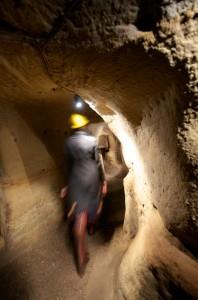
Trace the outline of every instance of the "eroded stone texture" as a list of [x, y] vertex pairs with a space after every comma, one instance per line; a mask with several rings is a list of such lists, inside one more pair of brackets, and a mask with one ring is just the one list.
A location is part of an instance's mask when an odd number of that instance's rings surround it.
[[[8, 115], [13, 128], [18, 124], [19, 133], [26, 131], [29, 118], [33, 118], [30, 125], [34, 128], [26, 133], [31, 136], [32, 150], [37, 156], [42, 151], [42, 163], [35, 164], [31, 163], [19, 163], [16, 174], [12, 172], [10, 159], [7, 148], [14, 150], [16, 165], [22, 157], [22, 162], [27, 161], [27, 153], [13, 140], [12, 129], [5, 118], [5, 113], [2, 109], [1, 134], [6, 137], [7, 145], [1, 141], [1, 159], [7, 173], [15, 180], [21, 173], [27, 184], [19, 186], [28, 190], [23, 192], [24, 197], [30, 199], [29, 206], [39, 202], [39, 188], [50, 194], [47, 201], [48, 213], [52, 207], [58, 210], [55, 204], [49, 207], [53, 197], [49, 190], [50, 180], [44, 176], [37, 181], [38, 185], [29, 184], [27, 174], [31, 174], [38, 167], [46, 162], [46, 169], [57, 160], [57, 147], [51, 147], [50, 155], [46, 153], [44, 137], [34, 137], [42, 123], [40, 115], [39, 125], [35, 125], [36, 116], [27, 112], [37, 103], [43, 113], [47, 108], [53, 109], [52, 101], [63, 104], [66, 91], [79, 93], [103, 118], [122, 144], [124, 158], [129, 172], [124, 182], [126, 207], [124, 229], [130, 237], [135, 237], [123, 258], [118, 271], [114, 292], [105, 299], [159, 299], [163, 293], [164, 299], [170, 299], [175, 294], [165, 285], [162, 293], [160, 276], [165, 276], [177, 286], [182, 287], [188, 295], [197, 299], [197, 262], [184, 247], [193, 250], [197, 249], [198, 210], [197, 205], [197, 163], [198, 159], [197, 130], [197, 27], [197, 1], [167, 1], [151, 1], [149, 6], [147, 1], [74, 1], [71, 10], [71, 1], [48, 1], [48, 3], [37, 1], [4, 1], [0, 9], [1, 29], [1, 55], [0, 60], [3, 76], [0, 77], [2, 100], [18, 103], [18, 110]], [[21, 213], [17, 208], [16, 196], [17, 186], [4, 187], [6, 196], [6, 202], [14, 208], [16, 215]], [[52, 125], [53, 130], [63, 127], [63, 118], [60, 123], [57, 115], [61, 113], [57, 103], [55, 120], [52, 113], [45, 121]], [[22, 224], [16, 216], [16, 226], [21, 229], [13, 235], [13, 245], [18, 243], [20, 235], [24, 232], [24, 240], [29, 238], [29, 229], [25, 232]], [[38, 198], [32, 199], [28, 193], [31, 186]], [[33, 219], [24, 217], [28, 214], [23, 211], [22, 218], [31, 223]], [[29, 103], [26, 109], [19, 107], [22, 102]], [[61, 146], [61, 137], [56, 134], [57, 143]], [[39, 209], [40, 214], [47, 206], [42, 204]], [[54, 184], [57, 178], [53, 172]], [[14, 223], [8, 223], [11, 229]], [[26, 199], [21, 199], [23, 206]], [[12, 12], [15, 4], [16, 12]], [[178, 238], [173, 238], [172, 233]]]
[[13, 0], [5, 1], [4, 0], [1, 2], [0, 13], [0, 22], [2, 27], [12, 32], [21, 32], [25, 35], [31, 37], [39, 37], [47, 35], [52, 29], [57, 20], [63, 14], [65, 5], [66, 5], [64, 0], [54, 0], [45, 2], [41, 1], [37, 1], [21, 0], [11, 1]]

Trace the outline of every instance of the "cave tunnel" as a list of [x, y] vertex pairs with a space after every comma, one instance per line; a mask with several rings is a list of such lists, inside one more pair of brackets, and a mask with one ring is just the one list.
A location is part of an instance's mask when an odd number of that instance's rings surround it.
[[[165, 5], [162, 0], [148, 5], [148, 1], [140, 1], [140, 9], [135, 1], [100, 2], [90, 1], [76, 1], [70, 10], [71, 1], [49, 1], [48, 5], [43, 1], [31, 4], [27, 1], [4, 1], [0, 10], [0, 37], [1, 41], [0, 58], [0, 83], [1, 89], [0, 102], [0, 176], [1, 182], [0, 199], [0, 298], [7, 300], [51, 300], [58, 299], [119, 300], [198, 299], [197, 226], [197, 121], [195, 79], [196, 56], [194, 49], [194, 28], [196, 11], [191, 2], [182, 6], [174, 0]], [[67, 121], [73, 110], [72, 99], [75, 93], [85, 101], [84, 111], [91, 122], [88, 130], [97, 137], [102, 131], [109, 135], [110, 151], [105, 155], [104, 162], [109, 189], [99, 227], [93, 237], [87, 237], [91, 256], [84, 275], [81, 279], [76, 271], [70, 239], [63, 216], [63, 207], [59, 197], [59, 190], [64, 183], [63, 166], [63, 142], [70, 132]], [[188, 42], [181, 43], [182, 33]], [[11, 9], [14, 4], [15, 12]]]

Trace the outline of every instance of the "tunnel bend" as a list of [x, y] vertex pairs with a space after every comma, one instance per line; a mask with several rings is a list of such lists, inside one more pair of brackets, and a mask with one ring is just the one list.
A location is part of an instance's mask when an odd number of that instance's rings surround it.
[[[51, 74], [58, 84], [63, 88], [75, 89], [86, 99], [103, 118], [108, 123], [113, 124], [114, 115], [119, 116], [121, 124], [124, 124], [124, 132], [130, 132], [129, 136], [125, 139], [124, 144], [127, 144], [131, 137], [134, 139], [133, 144], [139, 157], [134, 160], [131, 155], [130, 159], [126, 157], [126, 163], [129, 164], [132, 172], [136, 172], [136, 191], [130, 192], [136, 194], [137, 201], [140, 211], [142, 206], [151, 203], [160, 210], [160, 214], [163, 216], [167, 226], [170, 228], [176, 224], [180, 224], [179, 215], [183, 216], [185, 210], [183, 206], [183, 200], [185, 189], [180, 182], [182, 178], [179, 159], [176, 142], [177, 128], [181, 112], [179, 107], [183, 102], [182, 90], [183, 92], [184, 78], [173, 68], [171, 68], [165, 58], [157, 52], [146, 53], [142, 47], [137, 45], [131, 45], [122, 47], [109, 53], [93, 53], [93, 51], [61, 49], [61, 53], [58, 52], [58, 58], [51, 60], [50, 54], [48, 58]], [[169, 213], [169, 205], [174, 212], [177, 208], [178, 200], [181, 205], [181, 214], [178, 214], [178, 219], [173, 218], [174, 213]], [[115, 123], [110, 127], [117, 137], [121, 140], [122, 135], [117, 132], [120, 126]], [[137, 228], [129, 216], [130, 222], [125, 219], [125, 224], [129, 224], [128, 228]], [[131, 207], [138, 207], [134, 202], [126, 212], [134, 211]], [[178, 198], [177, 194], [177, 187], [182, 192]], [[170, 177], [167, 171], [171, 168], [173, 170]], [[171, 185], [173, 177], [175, 181], [175, 186]], [[132, 152], [125, 147], [127, 153]], [[57, 75], [59, 68], [61, 76]], [[135, 164], [136, 168], [132, 167], [132, 163]], [[139, 180], [140, 176], [144, 180]], [[177, 198], [175, 201], [170, 200]], [[56, 73], [52, 71], [56, 69]]]
[[[178, 73], [176, 69], [170, 67], [167, 61], [160, 55], [153, 53], [150, 57], [143, 49], [133, 45], [130, 49], [123, 48], [108, 54], [91, 55], [91, 52], [85, 53], [81, 51], [67, 53], [67, 58], [71, 57], [72, 64], [70, 71], [68, 61], [63, 59], [62, 71], [60, 77], [55, 74], [54, 79], [63, 87], [75, 88], [102, 117], [107, 123], [122, 144], [125, 161], [130, 171], [124, 182], [126, 210], [125, 214], [124, 229], [130, 237], [136, 238], [129, 248], [121, 263], [118, 274], [120, 286], [127, 300], [139, 289], [137, 279], [141, 273], [142, 286], [152, 285], [154, 273], [147, 274], [147, 270], [153, 266], [161, 273], [165, 272], [168, 282], [175, 282], [176, 286], [181, 285], [188, 294], [197, 295], [196, 286], [196, 280], [190, 280], [191, 274], [196, 272], [196, 261], [189, 261], [188, 257], [177, 251], [174, 239], [170, 238], [169, 244], [165, 243], [168, 234], [167, 228], [183, 240], [187, 242], [190, 234], [188, 228], [189, 212], [186, 206], [185, 201], [187, 190], [182, 164], [183, 157], [178, 145], [177, 132], [182, 113], [184, 98], [185, 78]], [[178, 280], [177, 271], [172, 267], [174, 259], [178, 260], [178, 272], [183, 275]], [[184, 271], [187, 265], [191, 265], [189, 272]], [[75, 79], [76, 72], [80, 78]], [[166, 251], [171, 254], [167, 258]], [[53, 60], [51, 70], [53, 75]], [[151, 293], [148, 299], [154, 297]], [[64, 70], [64, 63], [68, 66]], [[55, 64], [57, 71], [59, 65]], [[183, 235], [184, 230], [188, 234]], [[159, 249], [165, 249], [159, 253]], [[162, 270], [158, 267], [163, 265]], [[148, 265], [144, 267], [147, 260]]]
[[[60, 223], [62, 206], [58, 198], [58, 191], [64, 183], [64, 165], [63, 148], [64, 140], [69, 134], [68, 119], [71, 113], [75, 111], [72, 101], [73, 94], [69, 94], [65, 93], [64, 99], [59, 99], [55, 102], [44, 102], [32, 103], [16, 101], [12, 103], [2, 104], [1, 109], [1, 143], [2, 189], [3, 199], [2, 214], [6, 215], [2, 223], [2, 228], [5, 228], [4, 236], [7, 247], [14, 251], [13, 255], [18, 255], [25, 245], [33, 243], [32, 235], [38, 238], [39, 232], [52, 230]], [[124, 198], [122, 187], [122, 178], [118, 178], [120, 173], [119, 169], [122, 169], [121, 160], [116, 158], [116, 154], [112, 155], [115, 149], [111, 149], [107, 155], [110, 164], [105, 162], [105, 166], [111, 164], [114, 169], [113, 175], [117, 177], [116, 181], [111, 177], [109, 185], [109, 202], [103, 222], [107, 217], [112, 224], [118, 222], [123, 222]], [[111, 132], [105, 125], [102, 119], [88, 105], [82, 109], [91, 122], [89, 129], [96, 137], [104, 130], [109, 134], [110, 143], [114, 148], [118, 144]], [[21, 224], [23, 219], [29, 222], [25, 229]], [[113, 177], [107, 171], [108, 176]], [[113, 158], [114, 164], [110, 162]]]
[[[136, 287], [136, 275], [140, 273], [146, 286], [151, 279], [146, 278], [146, 268], [140, 266], [146, 256], [152, 265], [164, 264], [166, 271], [167, 277], [181, 286], [190, 294], [197, 295], [196, 282], [185, 279], [190, 278], [190, 273], [196, 273], [196, 263], [188, 260], [188, 256], [181, 256], [175, 247], [169, 259], [162, 251], [160, 256], [157, 253], [161, 247], [168, 250], [174, 242], [172, 238], [170, 244], [166, 244], [163, 238], [168, 234], [166, 230], [168, 229], [182, 239], [183, 242], [189, 242], [188, 223], [190, 217], [185, 201], [187, 194], [187, 187], [182, 165], [183, 156], [181, 151], [178, 147], [177, 132], [182, 113], [184, 97], [185, 79], [174, 69], [169, 67], [164, 58], [157, 55], [150, 57], [140, 49], [136, 52], [132, 47], [131, 52], [124, 52], [124, 56], [118, 51], [119, 55], [113, 54], [114, 60], [107, 55], [109, 60], [105, 61], [106, 55], [101, 60], [93, 59], [90, 68], [87, 64], [80, 66], [78, 58], [73, 54], [72, 63], [72, 73], [69, 72], [70, 82], [78, 91], [103, 118], [122, 144], [125, 161], [130, 171], [124, 182], [126, 210], [125, 214], [124, 229], [130, 237], [134, 237], [137, 242], [130, 247], [121, 264], [119, 275], [120, 284], [126, 298], [130, 298], [133, 289], [127, 289], [133, 281], [135, 293]], [[179, 279], [172, 265], [171, 257], [178, 259], [179, 268], [182, 275]], [[67, 71], [58, 82], [62, 84], [67, 82]], [[77, 73], [81, 75], [78, 83], [72, 76], [75, 72], [75, 65]], [[187, 276], [183, 271], [189, 263], [192, 267]], [[133, 275], [133, 266], [138, 269]], [[113, 76], [113, 83], [109, 80]], [[85, 54], [85, 61], [88, 61]], [[83, 77], [83, 70], [86, 76]], [[159, 269], [159, 273], [164, 272]], [[91, 54], [88, 59], [91, 60]], [[188, 233], [184, 235], [184, 231]], [[126, 56], [127, 60], [125, 65]]]
[[[20, 190], [14, 185], [6, 191], [7, 200], [12, 199], [12, 207], [7, 221], [11, 223], [10, 229], [17, 229], [12, 239], [15, 245], [23, 240], [29, 243], [33, 225], [37, 223], [35, 238], [35, 242], [39, 235], [39, 229], [44, 226], [41, 222], [48, 219], [49, 223], [56, 222], [60, 215], [59, 205], [55, 204], [57, 196], [57, 187], [60, 183], [55, 161], [61, 163], [55, 154], [52, 159], [52, 153], [56, 153], [57, 149], [61, 147], [60, 138], [57, 147], [51, 144], [51, 154], [46, 149], [44, 139], [42, 140], [37, 133], [44, 118], [42, 112], [51, 111], [51, 115], [46, 122], [58, 130], [56, 125], [59, 120], [59, 114], [63, 114], [63, 106], [67, 106], [65, 99], [68, 95], [68, 90], [80, 94], [98, 113], [106, 122], [122, 144], [125, 161], [130, 171], [125, 180], [125, 191], [126, 209], [124, 227], [130, 236], [134, 237], [143, 224], [149, 220], [153, 220], [153, 212], [157, 209], [167, 228], [180, 232], [186, 227], [186, 211], [184, 203], [185, 189], [179, 154], [177, 150], [177, 129], [180, 112], [183, 79], [174, 69], [170, 68], [167, 61], [157, 53], [147, 54], [140, 46], [132, 45], [117, 50], [111, 53], [97, 53], [92, 51], [63, 49], [54, 51], [45, 52], [51, 79], [47, 78], [40, 60], [32, 54], [32, 49], [22, 49], [23, 55], [27, 55], [37, 67], [31, 69], [32, 74], [28, 73], [24, 66], [25, 61], [20, 59], [20, 50], [18, 59], [12, 67], [12, 73], [16, 87], [11, 103], [5, 105], [7, 113], [1, 109], [3, 128], [1, 132], [1, 137], [6, 137], [7, 145], [1, 144], [4, 156], [2, 160], [5, 165], [10, 159], [10, 149], [12, 149], [12, 156], [15, 160], [16, 175], [8, 163], [7, 167], [15, 182], [16, 178], [25, 178], [20, 185]], [[27, 74], [26, 83], [21, 85], [21, 77], [15, 70], [20, 68], [23, 63], [22, 74]], [[22, 224], [18, 227], [18, 216], [23, 216], [23, 224], [30, 222], [24, 233]], [[43, 86], [35, 80], [31, 81], [36, 72], [42, 80]], [[41, 176], [30, 182], [29, 175], [38, 174], [42, 169]], [[17, 137], [20, 144], [16, 146], [16, 141], [12, 129], [17, 132]], [[45, 136], [50, 131], [46, 127], [40, 132]], [[32, 209], [30, 217], [23, 212]], [[34, 166], [29, 158], [34, 156]], [[17, 195], [24, 195], [19, 202]], [[28, 135], [28, 143], [22, 144]], [[39, 201], [35, 207], [35, 195]], [[45, 208], [45, 214], [37, 214]], [[59, 127], [63, 127], [63, 117]], [[18, 210], [18, 202], [23, 209]], [[55, 118], [54, 109], [55, 105], [57, 109]], [[42, 121], [36, 122], [35, 116]], [[2, 95], [9, 95], [9, 90]], [[26, 204], [27, 197], [30, 201]], [[65, 135], [61, 133], [61, 139]], [[8, 65], [4, 64], [5, 70]], [[143, 243], [141, 249], [146, 245]], [[59, 134], [57, 130], [55, 136]], [[47, 208], [43, 203], [47, 203]]]
[[[53, 45], [49, 44], [50, 52], [47, 48], [44, 52], [51, 78], [58, 84], [54, 87], [44, 73], [42, 76], [43, 69], [29, 47], [21, 48], [21, 55], [28, 54], [33, 58], [31, 64], [36, 66], [31, 68], [32, 74], [28, 73], [26, 85], [22, 85], [12, 96], [12, 101], [18, 112], [12, 112], [18, 123], [18, 117], [34, 128], [34, 134], [41, 144], [41, 148], [48, 132], [48, 127], [42, 128], [42, 135], [40, 128], [45, 122], [56, 127], [54, 135], [55, 139], [48, 148], [53, 155], [52, 166], [54, 160], [60, 164], [60, 160], [55, 153], [60, 152], [62, 140], [64, 135], [60, 132], [60, 128], [65, 128], [64, 106], [66, 111], [71, 91], [76, 92], [83, 96], [105, 121], [110, 123], [111, 128], [122, 144], [126, 163], [130, 170], [131, 175], [126, 178], [127, 191], [126, 196], [130, 199], [137, 199], [127, 201], [128, 208], [126, 210], [125, 228], [132, 236], [136, 232], [138, 221], [138, 210], [141, 211], [142, 207], [152, 202], [164, 216], [168, 226], [171, 226], [171, 222], [179, 223], [173, 219], [164, 207], [169, 206], [169, 200], [176, 191], [171, 189], [167, 197], [164, 194], [167, 186], [171, 186], [170, 181], [166, 183], [167, 177], [167, 161], [171, 165], [176, 156], [176, 147], [175, 143], [177, 115], [177, 103], [183, 100], [179, 97], [183, 80], [175, 70], [169, 66], [164, 57], [156, 52], [147, 54], [141, 46], [136, 45], [126, 46], [108, 53], [97, 53], [93, 51], [64, 49], [53, 51]], [[18, 70], [23, 65], [22, 73], [27, 71], [24, 64], [24, 58], [21, 62], [19, 51], [19, 57], [12, 67]], [[31, 76], [34, 77], [34, 69], [42, 80], [44, 89], [35, 81], [31, 82]], [[171, 179], [177, 172], [180, 165], [177, 161]], [[34, 92], [29, 86], [27, 91], [28, 80], [35, 88]], [[40, 111], [50, 112], [47, 119]], [[135, 185], [130, 183], [132, 177], [137, 179]], [[117, 130], [122, 129], [128, 136], [124, 138], [123, 134]], [[20, 84], [18, 75], [15, 79], [15, 85]], [[130, 149], [127, 145], [131, 138], [133, 139]], [[158, 173], [159, 166], [165, 171]], [[172, 139], [167, 135], [172, 130]], [[38, 167], [43, 171], [47, 168]], [[25, 170], [31, 169], [31, 164]], [[133, 151], [137, 155], [132, 157]], [[173, 206], [177, 206], [177, 200]], [[43, 141], [40, 139], [43, 134]], [[56, 109], [56, 114], [52, 112]]]

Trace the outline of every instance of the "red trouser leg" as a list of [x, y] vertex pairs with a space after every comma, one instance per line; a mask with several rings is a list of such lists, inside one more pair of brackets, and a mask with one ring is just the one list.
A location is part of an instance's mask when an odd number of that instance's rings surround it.
[[74, 224], [73, 231], [75, 242], [77, 256], [78, 264], [78, 269], [80, 274], [83, 274], [86, 264], [88, 260], [87, 254], [86, 235], [86, 231], [88, 218], [87, 211], [84, 211], [77, 216], [75, 221]]

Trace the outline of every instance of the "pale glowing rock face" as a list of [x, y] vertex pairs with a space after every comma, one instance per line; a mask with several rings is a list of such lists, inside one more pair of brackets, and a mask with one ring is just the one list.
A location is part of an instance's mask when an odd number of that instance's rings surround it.
[[[170, 280], [194, 297], [198, 297], [197, 262], [183, 250], [182, 242], [193, 254], [197, 247], [198, 216], [197, 195], [198, 137], [197, 112], [197, 1], [170, 1], [163, 3], [153, 0], [149, 7], [146, 2], [139, 6], [135, 1], [92, 1], [72, 6], [69, 1], [50, 1], [22, 1], [3, 1], [0, 8], [1, 31], [0, 68], [1, 103], [0, 112], [0, 164], [1, 187], [0, 199], [1, 217], [1, 242], [16, 255], [25, 247], [32, 247], [37, 241], [40, 235], [54, 227], [61, 215], [61, 209], [57, 195], [62, 182], [62, 145], [68, 130], [66, 119], [72, 110], [70, 102], [73, 93], [79, 93], [87, 102], [103, 119], [122, 144], [124, 160], [129, 171], [124, 180], [126, 212], [125, 210], [124, 231], [131, 240], [130, 245], [123, 258], [118, 269], [112, 299], [159, 299], [159, 286], [165, 286]], [[99, 119], [93, 111], [89, 117], [94, 121]]]

